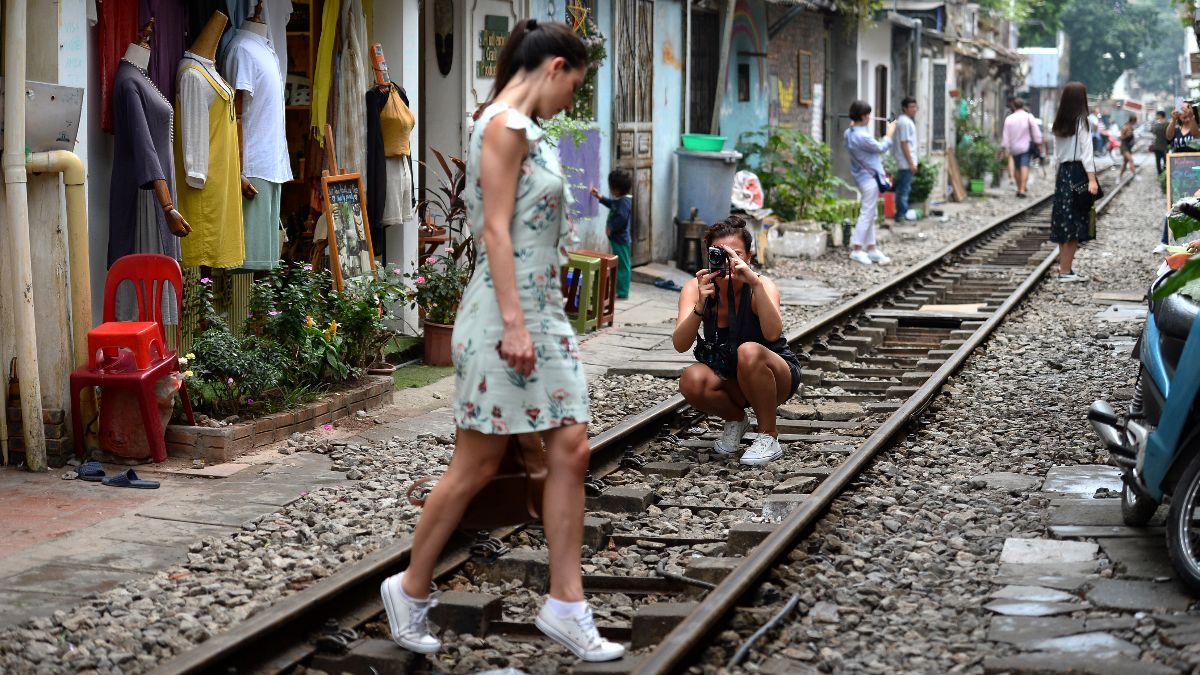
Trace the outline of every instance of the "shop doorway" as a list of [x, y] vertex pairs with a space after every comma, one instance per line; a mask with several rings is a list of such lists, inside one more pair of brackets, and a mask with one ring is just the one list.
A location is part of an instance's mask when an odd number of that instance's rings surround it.
[[691, 13], [692, 31], [690, 39], [693, 46], [688, 76], [690, 81], [691, 96], [689, 110], [689, 133], [708, 134], [711, 129], [712, 119], [720, 68], [720, 51], [711, 47], [720, 43], [720, 27], [718, 12], [693, 9]]
[[631, 227], [631, 257], [634, 265], [646, 264], [652, 261], [652, 218], [653, 112], [653, 67], [654, 5], [651, 0], [617, 0], [615, 10], [614, 90], [617, 94], [614, 106], [615, 145], [615, 167], [627, 171], [633, 178], [633, 206], [634, 220]]

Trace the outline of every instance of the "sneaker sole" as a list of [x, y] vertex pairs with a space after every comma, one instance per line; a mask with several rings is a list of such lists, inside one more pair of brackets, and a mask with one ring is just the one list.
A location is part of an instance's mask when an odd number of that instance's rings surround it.
[[751, 466], [763, 465], [775, 460], [782, 456], [783, 452], [781, 448], [780, 451], [771, 455], [771, 456], [763, 458], [755, 458], [747, 459], [744, 457], [739, 460], [741, 464]]
[[623, 648], [621, 653], [613, 656], [589, 656], [585, 650], [581, 649], [559, 631], [547, 623], [539, 616], [535, 620], [535, 626], [545, 634], [569, 650], [578, 658], [586, 662], [601, 662], [617, 660], [623, 657], [625, 652]]
[[392, 639], [398, 646], [410, 651], [421, 654], [433, 654], [440, 650], [441, 644], [434, 646], [429, 646], [412, 643], [397, 635], [394, 625], [393, 617], [395, 613], [390, 595], [386, 590], [387, 584], [393, 580], [388, 577], [381, 585], [381, 593], [386, 615], [387, 616]]

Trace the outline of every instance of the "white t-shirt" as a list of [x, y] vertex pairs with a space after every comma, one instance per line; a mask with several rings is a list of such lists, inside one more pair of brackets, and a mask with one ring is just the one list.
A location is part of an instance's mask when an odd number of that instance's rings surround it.
[[248, 178], [258, 178], [275, 183], [284, 183], [292, 179], [292, 175], [286, 140], [283, 89], [277, 58], [266, 38], [253, 32], [239, 29], [228, 45], [225, 66], [226, 79], [234, 89], [246, 92], [242, 114], [242, 174]]
[[898, 169], [905, 170], [911, 168], [904, 154], [901, 144], [907, 140], [910, 154], [915, 162], [919, 163], [917, 144], [917, 131], [914, 121], [908, 115], [900, 115], [897, 120], [897, 124], [893, 148], [894, 156], [896, 160]]

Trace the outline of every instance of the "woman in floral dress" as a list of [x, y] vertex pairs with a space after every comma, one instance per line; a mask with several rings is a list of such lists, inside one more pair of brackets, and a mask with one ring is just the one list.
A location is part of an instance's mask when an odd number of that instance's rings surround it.
[[544, 525], [550, 551], [550, 593], [535, 622], [541, 630], [587, 662], [620, 659], [625, 648], [600, 637], [583, 594], [580, 560], [584, 517], [584, 479], [589, 461], [587, 387], [574, 333], [564, 312], [559, 267], [567, 262], [566, 245], [572, 236], [566, 212], [569, 192], [557, 155], [537, 123], [567, 108], [586, 73], [589, 59], [584, 44], [564, 23], [519, 20], [500, 54], [494, 96], [475, 124], [468, 151], [466, 205], [478, 256], [474, 275], [465, 291], [455, 322], [453, 355], [456, 372], [456, 449], [450, 465], [429, 497], [414, 533], [409, 569], [384, 581], [381, 590], [394, 640], [404, 648], [423, 653], [437, 652], [441, 642], [430, 633], [426, 619], [433, 566], [472, 498], [495, 475], [512, 434], [539, 432], [545, 444], [548, 473], [543, 495]]

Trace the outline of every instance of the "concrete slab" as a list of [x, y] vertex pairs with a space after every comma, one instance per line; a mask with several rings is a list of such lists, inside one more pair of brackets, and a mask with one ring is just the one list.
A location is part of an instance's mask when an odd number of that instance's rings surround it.
[[149, 519], [172, 520], [182, 522], [210, 525], [239, 526], [246, 521], [278, 510], [274, 505], [253, 504], [243, 501], [239, 503], [225, 504], [209, 504], [197, 502], [185, 502], [170, 504], [162, 504], [137, 511], [136, 515]]
[[1100, 526], [1125, 526], [1121, 513], [1120, 501], [1116, 499], [1077, 499], [1073, 498], [1056, 500], [1051, 503], [1049, 511], [1049, 525]]
[[[1022, 578], [1026, 579], [1038, 577], [1077, 577], [1097, 574], [1099, 567], [1099, 560], [1064, 563], [1022, 564], [1001, 564], [998, 570], [997, 578], [1006, 577]], [[1041, 582], [1036, 585], [1049, 585]]]
[[809, 279], [776, 279], [774, 280], [780, 291], [780, 301], [783, 306], [821, 306], [837, 301], [843, 294], [822, 281]]
[[0, 589], [11, 591], [50, 593], [78, 597], [92, 593], [102, 593], [128, 581], [144, 576], [147, 572], [136, 572], [99, 568], [89, 568], [84, 574], [78, 566], [55, 563], [47, 563], [30, 569], [22, 573], [0, 579]]
[[1089, 603], [1071, 602], [1040, 602], [1013, 600], [994, 600], [982, 606], [986, 609], [995, 613], [1010, 616], [1035, 617], [1043, 617], [1069, 613], [1090, 608]]
[[1012, 600], [1040, 602], [1069, 602], [1077, 599], [1075, 595], [1062, 591], [1038, 586], [1016, 585], [1007, 585], [989, 595], [990, 598]]
[[1035, 490], [1041, 485], [1042, 481], [1041, 477], [1009, 472], [996, 472], [973, 477], [969, 480], [974, 481], [983, 480], [989, 488], [1007, 490]]
[[1095, 659], [1103, 659], [1118, 656], [1138, 656], [1141, 651], [1139, 647], [1127, 641], [1103, 632], [1092, 632], [1075, 635], [1050, 638], [1030, 643], [1028, 647], [1034, 650], [1061, 652], [1084, 653]]
[[31, 618], [49, 616], [58, 610], [66, 610], [78, 605], [79, 601], [78, 597], [69, 595], [19, 590], [0, 590], [0, 624], [8, 626], [18, 625]]
[[205, 478], [227, 478], [239, 472], [252, 466], [251, 464], [235, 462], [227, 462], [209, 466], [200, 469], [196, 469], [188, 467], [184, 467], [164, 470], [166, 473]]
[[1112, 291], [1095, 293], [1092, 298], [1094, 302], [1108, 303], [1106, 302], [1137, 303], [1144, 300], [1146, 294], [1144, 290], [1139, 291]]
[[1080, 542], [1039, 539], [1008, 538], [1005, 542], [1000, 558], [1000, 563], [1023, 564], [1068, 563], [1089, 561], [1095, 558], [1098, 548], [1096, 544]]
[[[993, 577], [992, 582], [998, 584], [1036, 586], [1068, 592], [1078, 597], [1082, 588], [1091, 582], [1094, 577], [1084, 576], [1071, 576], [1036, 574], [1023, 575], [1019, 574], [1003, 574]], [[1024, 565], [1005, 565], [1001, 567], [1008, 570], [1029, 567]]]
[[1102, 538], [1097, 540], [1101, 548], [1113, 563], [1118, 566], [1118, 570], [1123, 577], [1134, 577], [1150, 579], [1165, 579], [1175, 577], [1175, 572], [1168, 557], [1164, 536], [1156, 537], [1128, 538]]
[[1005, 673], [1014, 674], [1064, 675], [1086, 673], [1090, 675], [1178, 675], [1178, 670], [1169, 667], [1127, 658], [1093, 659], [1089, 655], [1069, 653], [1039, 653], [1000, 657], [986, 657], [983, 662], [984, 672], [989, 675]]
[[1140, 611], [1167, 610], [1178, 611], [1188, 610], [1193, 600], [1178, 582], [1158, 583], [1148, 581], [1111, 579], [1099, 579], [1094, 582], [1093, 587], [1087, 594], [1087, 599], [1098, 607], [1113, 609]]
[[1044, 492], [1076, 495], [1089, 498], [1093, 497], [1098, 489], [1103, 488], [1118, 492], [1122, 489], [1121, 473], [1116, 467], [1101, 465], [1080, 465], [1065, 467], [1054, 467], [1048, 471], [1043, 488]]
[[1056, 525], [1050, 527], [1050, 533], [1059, 538], [1074, 538], [1078, 539], [1132, 537], [1138, 538], [1151, 537], [1157, 537], [1161, 539], [1164, 535], [1164, 527], [1151, 527], [1139, 528], [1123, 526], [1097, 526], [1075, 525]]
[[990, 621], [987, 633], [987, 639], [994, 642], [1004, 642], [1020, 646], [1027, 643], [1085, 632], [1085, 620], [1076, 618], [1064, 617], [993, 616]]
[[185, 549], [173, 546], [153, 545], [134, 542], [117, 542], [109, 540], [110, 544], [85, 550], [61, 553], [54, 558], [54, 562], [65, 565], [77, 565], [90, 568], [103, 568], [142, 573], [148, 570], [157, 570], [187, 561], [187, 553]]
[[1110, 322], [1141, 321], [1145, 319], [1147, 312], [1147, 307], [1143, 304], [1126, 304], [1121, 303], [1112, 305], [1104, 310], [1095, 314], [1094, 317], [1101, 321]]
[[146, 542], [161, 546], [188, 545], [209, 536], [224, 536], [240, 529], [240, 526], [202, 524], [131, 516], [123, 519], [129, 521], [129, 526], [113, 528], [102, 536], [104, 541], [141, 543]]

